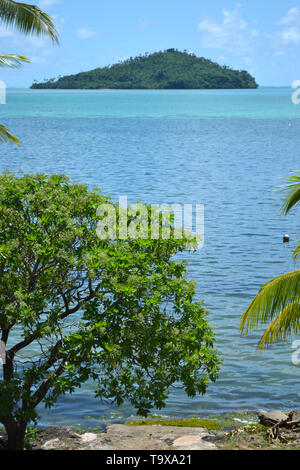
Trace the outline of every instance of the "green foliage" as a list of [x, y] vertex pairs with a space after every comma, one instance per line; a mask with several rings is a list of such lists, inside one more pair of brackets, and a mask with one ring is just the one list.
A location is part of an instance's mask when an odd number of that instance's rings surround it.
[[23, 33], [27, 35], [30, 34], [45, 35], [51, 38], [54, 42], [58, 42], [56, 30], [51, 18], [37, 6], [10, 0], [0, 0], [0, 13], [1, 21], [7, 26], [11, 26], [16, 28]]
[[267, 283], [252, 302], [243, 316], [241, 326], [242, 332], [247, 332], [261, 324], [265, 324], [268, 320], [272, 320], [261, 339], [259, 344], [259, 348], [263, 348], [276, 341], [283, 341], [293, 334], [297, 334], [300, 330], [300, 269], [280, 276]]
[[33, 441], [36, 441], [38, 428], [27, 428], [25, 435], [24, 445], [24, 449], [27, 450], [32, 450], [33, 446]]
[[211, 431], [222, 430], [224, 429], [224, 426], [214, 420], [193, 418], [194, 419], [171, 419], [161, 420], [163, 419], [157, 420], [140, 420], [130, 421], [126, 423], [127, 425], [134, 426], [148, 425], [151, 426], [155, 425], [168, 426], [189, 427], [200, 428], [204, 428]]
[[288, 182], [284, 187], [284, 189], [287, 193], [283, 206], [283, 211], [286, 216], [289, 213], [293, 207], [298, 207], [300, 203], [300, 172], [295, 172], [297, 173], [291, 174], [288, 178]]
[[46, 88], [53, 89], [59, 88], [64, 89], [180, 89], [224, 89], [247, 88], [258, 88], [254, 78], [245, 71], [236, 71], [203, 58], [199, 58], [192, 54], [172, 49], [129, 59], [114, 65], [60, 78], [47, 80], [43, 83], [34, 83], [31, 88], [38, 89]]
[[66, 176], [26, 175], [18, 178], [8, 172], [0, 177], [0, 329], [7, 352], [0, 388], [0, 420], [7, 429], [14, 423], [25, 424], [36, 418], [36, 406], [41, 403], [50, 408], [61, 394], [70, 393], [89, 379], [94, 380], [96, 397], [109, 399], [119, 405], [128, 400], [143, 417], [153, 408], [163, 408], [171, 386], [180, 382], [189, 396], [205, 393], [208, 383], [216, 380], [220, 364], [214, 345], [214, 336], [205, 318], [206, 312], [201, 302], [195, 300], [195, 283], [187, 280], [186, 264], [175, 259], [175, 255], [184, 251], [189, 239], [99, 240], [96, 234], [98, 219], [96, 213], [99, 205], [110, 201], [97, 190], [89, 191], [87, 185], [70, 183]]
[[[260, 325], [262, 325], [271, 320], [271, 322], [266, 330], [259, 343], [259, 348], [263, 349], [276, 341], [278, 342], [286, 340], [290, 335], [297, 334], [300, 330], [300, 269], [277, 277], [263, 286], [258, 294], [253, 300], [244, 314], [243, 314], [240, 327], [242, 334], [247, 333]], [[283, 213], [288, 214], [293, 207], [298, 207], [300, 200], [300, 175], [299, 172], [292, 175], [288, 178], [288, 183], [285, 187], [287, 194], [283, 206]], [[295, 259], [299, 258], [300, 250], [300, 244], [293, 253]]]
[[0, 126], [0, 141], [7, 143], [7, 142], [11, 142], [15, 143], [18, 147], [20, 145], [19, 141], [5, 126], [1, 125]]
[[0, 57], [0, 67], [7, 66], [11, 68], [21, 68], [23, 62], [27, 63], [31, 63], [30, 62], [26, 57], [20, 55], [12, 54], [1, 54]]

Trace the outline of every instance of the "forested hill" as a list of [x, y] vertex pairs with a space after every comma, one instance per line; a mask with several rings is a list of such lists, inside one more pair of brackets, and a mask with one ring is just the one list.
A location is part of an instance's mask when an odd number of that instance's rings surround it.
[[258, 86], [254, 78], [246, 71], [237, 71], [226, 66], [222, 66], [209, 60], [186, 52], [182, 52], [172, 49], [129, 59], [111, 66], [100, 68], [87, 72], [46, 80], [42, 83], [35, 82], [31, 87], [35, 89], [228, 89], [257, 88]]

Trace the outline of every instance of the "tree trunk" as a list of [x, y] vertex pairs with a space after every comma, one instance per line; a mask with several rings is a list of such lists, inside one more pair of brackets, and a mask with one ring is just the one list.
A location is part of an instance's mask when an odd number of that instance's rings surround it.
[[4, 424], [8, 439], [7, 450], [24, 450], [24, 442], [27, 423], [18, 423], [13, 420], [10, 420]]

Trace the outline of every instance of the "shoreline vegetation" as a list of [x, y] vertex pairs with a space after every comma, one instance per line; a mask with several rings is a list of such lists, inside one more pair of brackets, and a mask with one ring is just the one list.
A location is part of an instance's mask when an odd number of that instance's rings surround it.
[[170, 49], [149, 54], [141, 55], [116, 64], [72, 75], [48, 79], [41, 83], [35, 81], [30, 89], [72, 89], [131, 90], [147, 90], [201, 89], [257, 89], [258, 85], [253, 77], [246, 70], [233, 70], [226, 65], [222, 66], [212, 61], [184, 51], [182, 52], [175, 49]]
[[[264, 412], [256, 412], [245, 410], [237, 412], [203, 418], [171, 419], [164, 419], [157, 415], [152, 415], [150, 419], [140, 419], [128, 420], [123, 424], [108, 424], [105, 429], [73, 427], [51, 426], [35, 429], [30, 429], [25, 440], [27, 450], [186, 450], [300, 450], [300, 411], [292, 411], [284, 413], [280, 411]], [[5, 434], [0, 432], [0, 450], [5, 450], [6, 444]]]

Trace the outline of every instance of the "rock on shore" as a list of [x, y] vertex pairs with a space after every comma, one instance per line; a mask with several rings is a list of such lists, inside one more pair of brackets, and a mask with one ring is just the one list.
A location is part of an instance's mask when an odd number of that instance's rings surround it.
[[[278, 411], [254, 413], [246, 410], [242, 413], [238, 412], [232, 416], [222, 415], [219, 420], [213, 419], [162, 420], [158, 419], [153, 420], [129, 421], [125, 424], [113, 424], [108, 426], [105, 431], [97, 433], [91, 432], [80, 434], [71, 429], [59, 427], [51, 427], [39, 429], [30, 443], [33, 450], [101, 450], [105, 451], [147, 450], [151, 451], [178, 450], [196, 451], [209, 450], [300, 450], [300, 411], [293, 411], [285, 413]], [[6, 436], [0, 433], [0, 450], [6, 448]]]
[[[99, 434], [87, 433], [80, 435], [69, 430], [64, 430], [64, 432], [57, 435], [54, 427], [50, 433], [47, 429], [48, 439], [42, 444], [36, 443], [37, 447], [46, 450], [58, 449], [87, 450], [217, 450], [216, 445], [208, 441], [214, 437], [205, 428], [187, 428], [168, 426], [130, 426], [118, 424], [114, 424], [107, 427], [103, 433]], [[44, 432], [44, 436], [40, 436], [40, 440], [46, 440], [47, 436]]]

